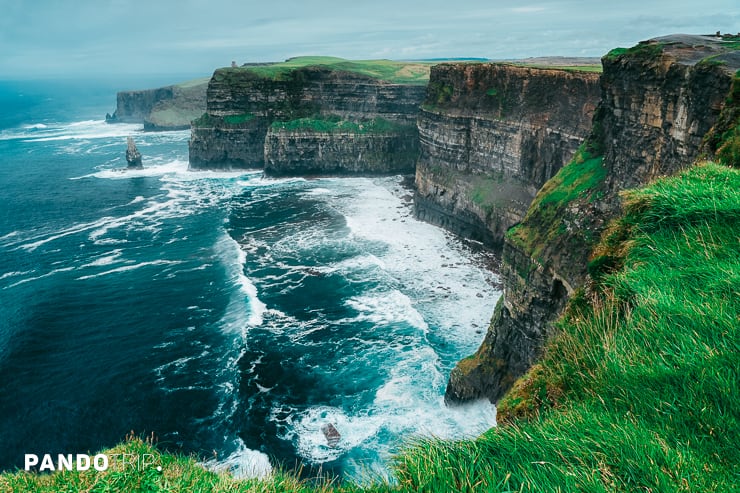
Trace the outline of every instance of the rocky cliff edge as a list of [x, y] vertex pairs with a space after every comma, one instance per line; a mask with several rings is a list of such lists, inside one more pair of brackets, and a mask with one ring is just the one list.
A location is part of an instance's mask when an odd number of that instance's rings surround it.
[[644, 184], [657, 177], [672, 174], [692, 164], [701, 154], [711, 157], [715, 155], [736, 165], [740, 147], [738, 111], [740, 104], [738, 76], [740, 65], [740, 39], [709, 36], [676, 35], [649, 40], [631, 48], [613, 50], [602, 59], [604, 70], [601, 80], [601, 100], [596, 110], [589, 136], [572, 161], [540, 189], [522, 221], [506, 232], [501, 273], [504, 290], [483, 343], [475, 354], [461, 361], [451, 373], [446, 393], [448, 404], [486, 397], [495, 403], [537, 359], [545, 342], [554, 332], [553, 322], [561, 312], [569, 296], [586, 283], [589, 270], [596, 271], [609, 268], [609, 254], [593, 256], [591, 251], [608, 221], [620, 211], [620, 191]]

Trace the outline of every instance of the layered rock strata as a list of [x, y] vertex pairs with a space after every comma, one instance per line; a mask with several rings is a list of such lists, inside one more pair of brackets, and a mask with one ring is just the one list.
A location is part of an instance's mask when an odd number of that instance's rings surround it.
[[418, 153], [418, 137], [413, 127], [408, 127], [403, 131], [367, 134], [358, 132], [334, 132], [303, 130], [270, 129], [267, 134], [264, 149], [265, 172], [272, 175], [311, 175], [343, 174], [372, 175], [398, 173], [405, 174], [412, 173]]
[[[266, 167], [266, 171], [281, 174], [296, 172], [336, 171], [353, 172], [361, 170], [363, 163], [373, 170], [378, 169], [383, 155], [392, 162], [388, 169], [412, 170], [417, 155], [410, 151], [413, 144], [404, 140], [414, 129], [418, 108], [425, 95], [425, 86], [408, 84], [395, 84], [360, 74], [316, 66], [289, 70], [270, 77], [263, 76], [247, 67], [217, 69], [209, 83], [207, 113], [193, 124], [190, 146], [190, 168], [257, 168]], [[364, 132], [360, 129], [350, 132], [321, 130], [324, 118], [335, 124], [337, 120], [358, 123], [381, 120], [396, 128], [387, 132]], [[313, 133], [300, 125], [274, 126], [276, 122], [295, 122], [305, 118], [320, 126]], [[393, 155], [399, 149], [405, 158], [402, 163]], [[308, 165], [308, 155], [315, 159], [313, 167]]]
[[599, 98], [599, 73], [524, 67], [504, 64], [441, 64], [432, 68], [427, 96], [419, 116], [420, 156], [417, 166], [415, 208], [419, 218], [442, 226], [460, 235], [501, 247], [506, 229], [522, 219], [537, 190], [569, 160], [588, 133], [593, 113]]
[[474, 355], [460, 362], [450, 375], [445, 401], [453, 403], [484, 397], [496, 402], [516, 380], [536, 361], [546, 340], [554, 333], [553, 324], [571, 294], [585, 282], [590, 260], [592, 268], [609, 267], [608, 255], [589, 259], [591, 250], [608, 220], [619, 212], [619, 191], [646, 183], [655, 177], [674, 173], [690, 165], [697, 158], [703, 137], [714, 124], [727, 101], [734, 74], [740, 67], [740, 55], [735, 44], [716, 37], [680, 35], [654, 39], [631, 48], [614, 50], [603, 58], [604, 71], [601, 81], [601, 98], [589, 137], [574, 160], [544, 185], [529, 208], [523, 222], [507, 231], [501, 270], [504, 292], [482, 345]]

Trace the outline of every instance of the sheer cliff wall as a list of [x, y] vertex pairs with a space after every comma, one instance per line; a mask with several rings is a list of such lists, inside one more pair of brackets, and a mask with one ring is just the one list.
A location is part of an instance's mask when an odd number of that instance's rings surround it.
[[504, 64], [457, 64], [439, 64], [432, 68], [427, 95], [419, 116], [420, 158], [417, 164], [415, 207], [417, 216], [460, 235], [500, 248], [507, 229], [522, 219], [537, 190], [571, 159], [590, 129], [592, 115], [599, 99], [599, 73], [522, 67]]

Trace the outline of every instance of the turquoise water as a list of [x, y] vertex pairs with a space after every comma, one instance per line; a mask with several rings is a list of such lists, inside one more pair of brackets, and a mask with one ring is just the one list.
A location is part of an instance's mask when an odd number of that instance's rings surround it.
[[[141, 125], [106, 125], [101, 117], [115, 101], [115, 87], [0, 83], [0, 101], [6, 109], [0, 123], [0, 386], [0, 469], [22, 466], [23, 454], [95, 451], [119, 442], [128, 431], [157, 434], [161, 447], [200, 455], [208, 466], [228, 468], [243, 476], [262, 473], [279, 464], [358, 478], [368, 473], [385, 474], [388, 459], [402, 441], [417, 434], [456, 437], [475, 435], [495, 423], [495, 410], [487, 402], [449, 410], [442, 404], [446, 377], [455, 362], [478, 347], [498, 296], [496, 276], [483, 267], [488, 255], [411, 216], [410, 191], [396, 178], [268, 179], [259, 172], [188, 172], [187, 132], [143, 133]], [[144, 158], [145, 170], [123, 171], [126, 136], [133, 135]], [[343, 436], [337, 447], [329, 447], [320, 429], [325, 423], [333, 423]]]

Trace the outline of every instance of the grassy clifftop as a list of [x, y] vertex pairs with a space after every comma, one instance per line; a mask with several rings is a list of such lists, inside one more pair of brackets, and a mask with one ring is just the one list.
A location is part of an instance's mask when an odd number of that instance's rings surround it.
[[387, 60], [347, 60], [342, 58], [322, 56], [303, 56], [289, 59], [284, 62], [264, 65], [255, 65], [220, 69], [221, 73], [232, 71], [248, 71], [260, 77], [270, 79], [279, 80], [295, 69], [312, 66], [320, 66], [336, 70], [357, 73], [377, 79], [399, 84], [411, 84], [424, 85], [428, 82], [430, 70], [432, 63], [424, 62], [402, 62]]
[[740, 375], [740, 245], [740, 170], [706, 162], [675, 176], [624, 194], [625, 213], [611, 224], [595, 251], [596, 262], [590, 267], [596, 283], [573, 298], [560, 324], [560, 334], [547, 344], [544, 357], [505, 397], [499, 406], [500, 420], [507, 423], [472, 441], [427, 440], [410, 445], [394, 462], [396, 485], [380, 484], [362, 488], [356, 485], [310, 484], [281, 473], [263, 481], [237, 481], [228, 475], [206, 471], [193, 460], [161, 453], [136, 439], [112, 450], [154, 454], [164, 470], [95, 473], [68, 472], [42, 476], [24, 473], [0, 475], [0, 491], [443, 491], [554, 491], [735, 491], [740, 475], [740, 450], [735, 443], [740, 429], [740, 400], [736, 391]]

